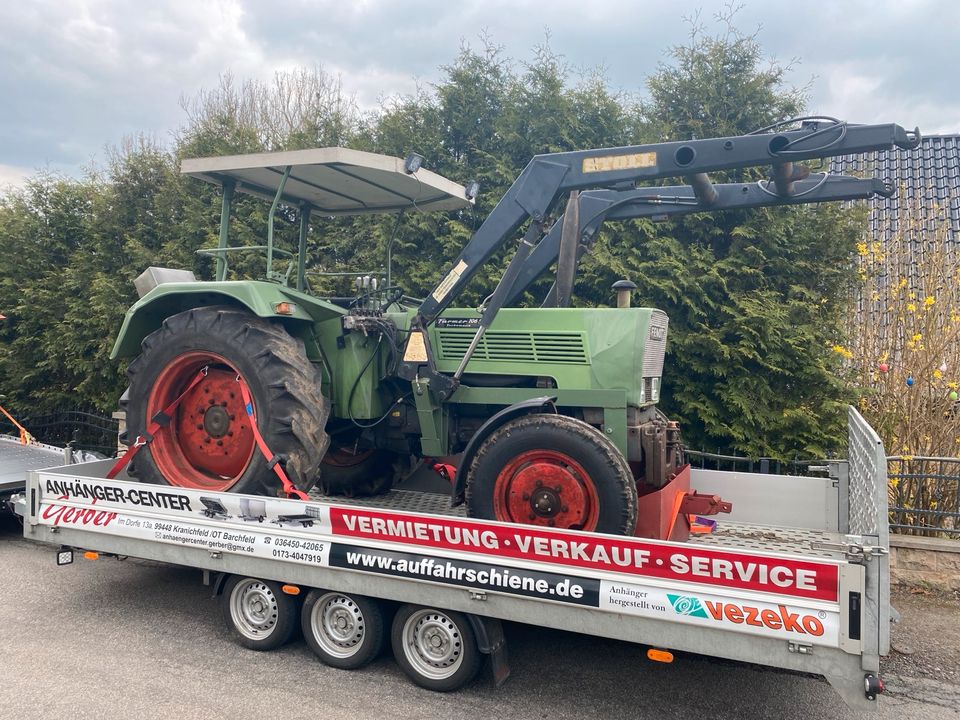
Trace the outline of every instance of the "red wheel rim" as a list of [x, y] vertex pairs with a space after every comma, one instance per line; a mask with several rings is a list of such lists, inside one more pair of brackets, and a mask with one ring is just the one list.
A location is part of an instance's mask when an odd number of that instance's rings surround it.
[[572, 529], [595, 530], [599, 516], [599, 500], [595, 483], [581, 464], [562, 452], [542, 449], [523, 452], [502, 468], [496, 479], [494, 489], [494, 511], [497, 520]]
[[168, 364], [159, 375], [149, 397], [146, 417], [147, 421], [178, 397], [204, 366], [208, 367], [207, 375], [179, 402], [168, 426], [158, 431], [150, 445], [152, 458], [168, 483], [180, 487], [218, 491], [227, 490], [237, 482], [250, 463], [255, 449], [255, 439], [237, 381], [238, 371], [222, 356], [198, 351], [180, 355]]

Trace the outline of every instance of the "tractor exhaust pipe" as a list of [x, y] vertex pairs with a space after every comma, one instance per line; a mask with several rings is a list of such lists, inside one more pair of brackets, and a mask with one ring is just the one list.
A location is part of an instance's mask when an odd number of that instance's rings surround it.
[[616, 282], [612, 285], [612, 289], [616, 292], [617, 302], [617, 308], [629, 308], [631, 305], [631, 291], [637, 288], [636, 284], [629, 280], [624, 279]]

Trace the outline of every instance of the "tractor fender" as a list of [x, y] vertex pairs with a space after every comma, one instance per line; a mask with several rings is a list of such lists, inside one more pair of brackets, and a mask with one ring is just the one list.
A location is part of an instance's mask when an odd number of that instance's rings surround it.
[[556, 413], [556, 396], [544, 396], [520, 401], [504, 408], [489, 418], [470, 439], [463, 453], [454, 479], [451, 506], [456, 507], [464, 502], [466, 475], [469, 467], [480, 446], [486, 438], [502, 425], [508, 421], [520, 416], [534, 412], [548, 406], [552, 412]]
[[[160, 284], [127, 310], [122, 326], [110, 355], [111, 359], [134, 356], [140, 352], [142, 339], [160, 327], [166, 318], [196, 307], [230, 304], [245, 308], [258, 317], [278, 320], [288, 325], [315, 323], [345, 314], [345, 310], [333, 304], [277, 284], [259, 281], [227, 281], [223, 282], [183, 282]], [[290, 311], [283, 314], [277, 312], [277, 305], [288, 302]]]

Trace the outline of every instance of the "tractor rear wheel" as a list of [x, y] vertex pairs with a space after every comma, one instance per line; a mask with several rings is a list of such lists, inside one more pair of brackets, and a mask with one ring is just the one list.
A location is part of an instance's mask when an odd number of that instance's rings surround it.
[[389, 491], [393, 483], [393, 454], [387, 451], [376, 449], [359, 449], [352, 445], [331, 444], [321, 463], [318, 487], [326, 495], [350, 497], [364, 497], [382, 494]]
[[593, 426], [576, 419], [560, 415], [539, 413], [524, 416], [505, 423], [484, 440], [469, 467], [466, 482], [466, 502], [469, 516], [517, 523], [618, 534], [632, 535], [635, 529], [637, 509], [636, 485], [627, 462], [609, 439]]
[[199, 377], [198, 383], [183, 396], [167, 423], [138, 454], [129, 472], [142, 481], [203, 490], [275, 495], [281, 490], [279, 479], [258, 447], [242, 394], [241, 381], [247, 385], [261, 435], [273, 455], [279, 455], [287, 476], [300, 490], [308, 490], [316, 481], [319, 465], [329, 441], [324, 429], [330, 407], [320, 391], [320, 374], [307, 358], [302, 342], [287, 333], [283, 327], [233, 307], [204, 307], [188, 310], [166, 319], [161, 328], [143, 339], [141, 355], [128, 367], [130, 385], [127, 405], [129, 438], [144, 436], [152, 418], [176, 399]]

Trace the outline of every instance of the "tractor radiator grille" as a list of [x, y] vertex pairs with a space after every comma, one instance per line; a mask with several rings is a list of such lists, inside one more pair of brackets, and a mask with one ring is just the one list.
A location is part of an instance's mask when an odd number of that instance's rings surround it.
[[[554, 332], [533, 333], [488, 331], [482, 339], [472, 359], [505, 362], [534, 362], [572, 364], [588, 364], [584, 339], [582, 333], [570, 332], [566, 333]], [[475, 333], [474, 329], [440, 329], [438, 333], [439, 345], [439, 360], [461, 361]]]
[[647, 339], [644, 345], [644, 353], [642, 373], [643, 378], [661, 377], [663, 368], [668, 326], [668, 318], [666, 314], [656, 309], [651, 315]]

